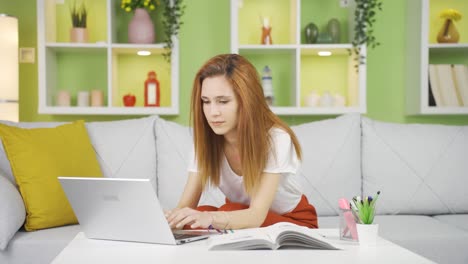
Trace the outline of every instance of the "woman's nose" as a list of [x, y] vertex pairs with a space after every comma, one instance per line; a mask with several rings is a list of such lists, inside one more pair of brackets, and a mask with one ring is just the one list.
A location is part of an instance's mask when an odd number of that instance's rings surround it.
[[218, 115], [220, 114], [220, 110], [218, 105], [214, 103], [212, 104], [211, 105], [210, 111], [211, 115]]

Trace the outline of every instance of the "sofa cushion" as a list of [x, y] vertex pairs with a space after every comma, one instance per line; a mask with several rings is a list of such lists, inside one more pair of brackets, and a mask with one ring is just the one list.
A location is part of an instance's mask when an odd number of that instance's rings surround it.
[[378, 214], [435, 214], [468, 213], [468, 200], [466, 194], [468, 163], [465, 159], [468, 155], [468, 126], [458, 126], [411, 124], [398, 124], [375, 121], [368, 118], [362, 118], [363, 139], [362, 156], [363, 180], [363, 194], [375, 194], [378, 190], [382, 190], [376, 210]]
[[96, 157], [89, 140], [88, 133], [82, 120], [52, 128], [44, 128], [24, 129], [0, 124], [0, 135], [16, 181], [18, 185], [27, 211], [25, 228], [29, 231], [63, 225], [77, 223], [76, 218], [57, 179], [58, 176], [69, 176], [94, 177], [102, 175]]
[[377, 215], [374, 221], [379, 224], [379, 235], [397, 244], [438, 263], [450, 263], [458, 264], [467, 263], [468, 257], [468, 233], [458, 228], [441, 222], [429, 216], [417, 215]]
[[[16, 182], [13, 175], [9, 161], [4, 150], [1, 138], [0, 139], [0, 174], [2, 174], [9, 180], [16, 185]], [[28, 128], [49, 127], [55, 127], [65, 123], [55, 122], [11, 122], [13, 121], [0, 120], [0, 124], [5, 124], [11, 126], [19, 127], [24, 128]]]
[[101, 122], [90, 122], [86, 124], [91, 141], [96, 152], [97, 158], [104, 176], [112, 178], [137, 178], [150, 179], [154, 189], [156, 186], [156, 151], [154, 129], [155, 116], [142, 118], [125, 120]]
[[[188, 174], [189, 160], [193, 151], [193, 140], [191, 132], [191, 128], [172, 122], [159, 119], [155, 123], [155, 129], [157, 152], [157, 191], [160, 202], [163, 208], [168, 209], [176, 207], [184, 188]], [[218, 188], [209, 188], [203, 192], [199, 205], [208, 205], [219, 206], [224, 204], [224, 196]]]
[[10, 242], [6, 251], [0, 251], [0, 263], [16, 264], [39, 263], [51, 263], [54, 259], [68, 244], [81, 230], [80, 225], [71, 225], [68, 226], [46, 229], [33, 232], [25, 232], [23, 229], [17, 232]]
[[468, 214], [452, 214], [450, 215], [438, 215], [432, 216], [436, 219], [442, 222], [453, 226], [464, 230], [468, 232]]
[[338, 215], [338, 199], [344, 197], [349, 198], [361, 194], [360, 141], [361, 134], [360, 125], [360, 114], [347, 114], [336, 118], [320, 121], [308, 123], [292, 127], [297, 136], [302, 148], [303, 156], [301, 168], [298, 173], [298, 180], [302, 188], [310, 203], [314, 205], [319, 216], [323, 216]]
[[25, 219], [26, 213], [22, 198], [20, 194], [13, 184], [3, 176], [0, 173], [0, 193], [1, 197], [0, 202], [0, 250], [4, 250], [7, 246], [10, 240], [23, 224]]

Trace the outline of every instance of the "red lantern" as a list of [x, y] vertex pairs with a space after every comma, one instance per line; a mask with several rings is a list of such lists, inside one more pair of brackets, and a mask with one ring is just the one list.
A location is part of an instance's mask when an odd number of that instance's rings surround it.
[[148, 73], [148, 77], [145, 82], [144, 101], [144, 106], [160, 106], [160, 88], [159, 81], [157, 80], [155, 71], [151, 71]]

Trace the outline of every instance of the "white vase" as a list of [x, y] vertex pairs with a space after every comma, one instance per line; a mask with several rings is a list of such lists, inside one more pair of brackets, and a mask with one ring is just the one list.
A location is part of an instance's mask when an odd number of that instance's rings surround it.
[[379, 225], [377, 224], [356, 224], [359, 243], [362, 246], [375, 246], [376, 244], [377, 239], [378, 235], [378, 229]]

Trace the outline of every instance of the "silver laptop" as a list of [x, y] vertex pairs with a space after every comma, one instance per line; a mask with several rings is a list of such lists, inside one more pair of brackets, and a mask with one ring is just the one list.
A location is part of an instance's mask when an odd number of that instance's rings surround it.
[[88, 238], [166, 244], [176, 245], [208, 238], [211, 233], [204, 231], [172, 231], [166, 219], [156, 194], [149, 180], [143, 179], [99, 178], [58, 177], [63, 189], [84, 232]]

